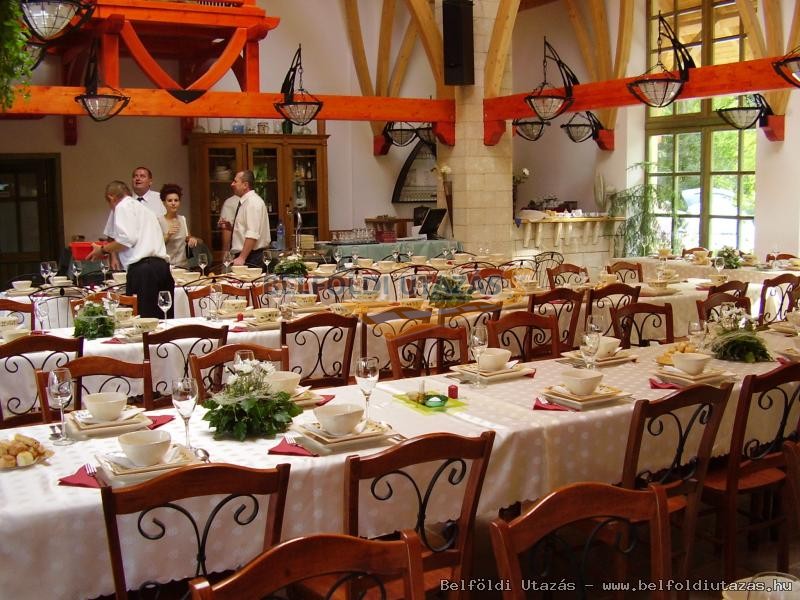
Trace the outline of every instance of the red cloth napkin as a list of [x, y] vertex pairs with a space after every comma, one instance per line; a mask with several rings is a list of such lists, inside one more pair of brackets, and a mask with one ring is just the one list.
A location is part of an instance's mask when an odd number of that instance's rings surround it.
[[299, 445], [295, 444], [291, 444], [284, 438], [279, 443], [268, 450], [268, 454], [277, 455], [304, 456], [310, 457], [318, 456], [318, 454], [313, 453]]
[[31, 330], [31, 335], [46, 335], [50, 333], [48, 330], [33, 330], [32, 332]]
[[322, 406], [326, 404], [335, 398], [335, 395], [331, 395], [325, 394], [326, 395], [321, 395], [321, 399], [317, 403], [316, 401], [316, 406]]
[[574, 410], [570, 408], [559, 405], [554, 403], [550, 403], [542, 401], [541, 399], [537, 397], [534, 402], [532, 409], [533, 410], [562, 411], [573, 412]]
[[658, 380], [650, 377], [649, 381], [651, 389], [682, 389], [681, 386], [674, 383], [664, 382]]
[[172, 421], [175, 417], [171, 415], [153, 415], [147, 417], [153, 422], [148, 428], [152, 430]]
[[83, 465], [73, 474], [59, 479], [59, 485], [93, 488], [101, 488], [100, 484], [94, 475], [93, 477], [87, 473]]
[[234, 326], [233, 328], [229, 329], [229, 332], [248, 332], [251, 330], [247, 328], [240, 326]]
[[783, 366], [793, 364], [793, 361], [789, 360], [784, 357], [777, 357], [776, 360], [779, 364]]
[[525, 376], [529, 378], [534, 378], [536, 374], [536, 369], [533, 369], [532, 372], [526, 374]]
[[120, 339], [116, 337], [113, 337], [100, 343], [109, 344], [121, 344], [125, 343]]

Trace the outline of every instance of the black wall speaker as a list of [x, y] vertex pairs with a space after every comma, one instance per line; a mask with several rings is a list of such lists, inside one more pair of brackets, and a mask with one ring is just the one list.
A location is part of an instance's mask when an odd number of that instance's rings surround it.
[[474, 54], [473, 31], [473, 0], [443, 0], [443, 37], [444, 59], [444, 80], [446, 85], [474, 85]]

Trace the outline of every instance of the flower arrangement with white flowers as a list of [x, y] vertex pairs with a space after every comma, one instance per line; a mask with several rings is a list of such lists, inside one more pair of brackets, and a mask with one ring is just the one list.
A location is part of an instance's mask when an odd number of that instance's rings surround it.
[[711, 339], [707, 342], [716, 359], [750, 363], [757, 362], [771, 361], [772, 359], [763, 341], [756, 332], [756, 325], [753, 319], [744, 309], [733, 306], [720, 305], [720, 320], [709, 324], [709, 333]]
[[530, 175], [529, 168], [523, 167], [518, 174], [513, 174], [512, 179], [514, 186], [518, 185], [528, 179]]

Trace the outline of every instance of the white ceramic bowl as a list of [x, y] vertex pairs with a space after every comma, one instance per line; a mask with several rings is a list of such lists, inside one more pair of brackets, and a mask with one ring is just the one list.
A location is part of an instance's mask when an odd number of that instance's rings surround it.
[[133, 316], [133, 307], [117, 307], [115, 311], [115, 317], [118, 322], [122, 322], [130, 320]]
[[325, 274], [331, 274], [335, 272], [337, 265], [333, 264], [322, 264], [317, 266], [317, 271]]
[[188, 270], [184, 268], [171, 266], [170, 268], [173, 275], [180, 275], [186, 272]]
[[301, 378], [301, 374], [290, 371], [275, 371], [269, 378], [269, 384], [272, 392], [276, 393], [281, 392], [285, 392], [292, 395], [299, 384]]
[[2, 330], [2, 337], [5, 342], [9, 342], [28, 335], [30, 334], [30, 329], [24, 328], [10, 328]]
[[137, 466], [151, 466], [162, 462], [171, 444], [171, 437], [168, 431], [161, 429], [154, 430], [141, 430], [123, 434], [118, 437], [119, 444], [126, 457]]
[[232, 312], [245, 310], [247, 306], [247, 298], [228, 298], [222, 301], [222, 311]]
[[18, 324], [18, 318], [14, 316], [0, 316], [0, 330], [16, 328]]
[[302, 307], [309, 306], [313, 306], [317, 300], [317, 296], [314, 294], [302, 293], [304, 294], [295, 294], [294, 298], [297, 305]]
[[714, 285], [720, 285], [724, 283], [728, 280], [728, 276], [723, 274], [712, 274], [708, 277]]
[[250, 267], [247, 265], [233, 265], [229, 268], [231, 268], [231, 272], [235, 274], [247, 274]]
[[12, 285], [15, 290], [26, 290], [30, 288], [33, 280], [18, 280], [12, 282]]
[[353, 292], [353, 298], [362, 301], [374, 301], [378, 299], [380, 294], [380, 290], [361, 290]]
[[373, 263], [373, 260], [369, 258], [361, 258], [357, 259], [357, 265], [360, 267], [364, 268], [368, 268], [372, 267]]
[[378, 267], [383, 270], [388, 270], [396, 268], [399, 268], [399, 264], [392, 260], [382, 260], [378, 262]]
[[335, 314], [342, 316], [349, 316], [353, 313], [354, 307], [352, 304], [337, 303], [333, 303], [328, 305], [328, 309]]
[[606, 336], [601, 336], [596, 357], [599, 358], [606, 358], [612, 356], [620, 345], [621, 341], [617, 338]]
[[127, 403], [127, 398], [125, 394], [114, 392], [101, 392], [83, 395], [82, 402], [95, 419], [102, 421], [112, 421], [118, 418], [121, 414]]
[[316, 270], [319, 264], [318, 262], [311, 261], [307, 261], [303, 263], [308, 270], [308, 271], [312, 271]]
[[346, 435], [352, 432], [360, 422], [364, 412], [362, 407], [355, 404], [328, 404], [314, 409], [314, 414], [322, 428], [327, 432], [336, 436]]
[[113, 272], [112, 275], [112, 279], [117, 283], [126, 283], [127, 273], [123, 271], [121, 272]]
[[425, 298], [404, 298], [399, 301], [401, 305], [417, 309], [421, 309], [425, 301]]
[[263, 270], [259, 267], [248, 267], [246, 274], [251, 277], [256, 277], [260, 276], [263, 272]]
[[154, 318], [138, 318], [134, 320], [134, 328], [138, 333], [154, 331], [157, 327], [160, 319]]
[[454, 258], [454, 260], [458, 263], [468, 262], [472, 257], [470, 254], [466, 253], [455, 253]]
[[253, 309], [253, 315], [257, 322], [267, 322], [276, 321], [280, 314], [280, 310], [276, 308], [267, 307], [265, 308], [259, 308]]
[[511, 357], [511, 353], [508, 349], [494, 348], [486, 348], [480, 357], [479, 366], [481, 371], [491, 372], [503, 370], [506, 364]]
[[562, 380], [567, 389], [572, 393], [578, 396], [586, 396], [592, 394], [596, 389], [603, 377], [603, 374], [592, 370], [580, 369], [572, 369], [562, 372]]
[[704, 261], [707, 257], [708, 259], [708, 251], [703, 251], [697, 250], [693, 252], [695, 259], [699, 260], [700, 261]]
[[411, 260], [412, 263], [417, 264], [424, 264], [427, 260], [427, 256], [423, 255], [412, 255]]
[[442, 268], [448, 266], [448, 262], [447, 259], [443, 258], [432, 258], [430, 261], [431, 266], [435, 267], [436, 268]]
[[697, 353], [683, 353], [676, 352], [672, 356], [674, 366], [679, 369], [691, 375], [698, 375], [703, 372], [711, 357], [709, 355]]

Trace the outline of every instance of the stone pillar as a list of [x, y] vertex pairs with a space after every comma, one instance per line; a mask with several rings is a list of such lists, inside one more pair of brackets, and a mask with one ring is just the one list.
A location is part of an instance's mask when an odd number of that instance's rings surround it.
[[[474, 18], [475, 84], [470, 86], [457, 86], [455, 90], [456, 112], [456, 138], [454, 147], [437, 144], [438, 165], [448, 165], [452, 170], [451, 176], [453, 193], [453, 237], [462, 242], [466, 251], [477, 252], [478, 248], [489, 247], [492, 252], [502, 252], [512, 256], [514, 236], [512, 186], [512, 139], [510, 127], [496, 146], [485, 146], [483, 141], [484, 68], [499, 0], [474, 0]], [[501, 94], [511, 94], [511, 58], [509, 53], [503, 78]]]

